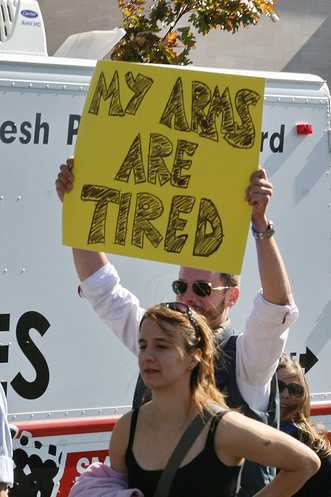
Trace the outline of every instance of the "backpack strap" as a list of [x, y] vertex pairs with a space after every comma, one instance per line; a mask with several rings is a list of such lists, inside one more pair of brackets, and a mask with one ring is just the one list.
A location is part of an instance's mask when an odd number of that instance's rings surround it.
[[153, 497], [168, 497], [169, 491], [178, 468], [180, 464], [202, 430], [206, 425], [206, 424], [213, 415], [210, 411], [204, 410], [202, 415], [197, 415], [192, 421], [182, 436], [174, 450], [164, 470], [163, 471], [159, 480]]

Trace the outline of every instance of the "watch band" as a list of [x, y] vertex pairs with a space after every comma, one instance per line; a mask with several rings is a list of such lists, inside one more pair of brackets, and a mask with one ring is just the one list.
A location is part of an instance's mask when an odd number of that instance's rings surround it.
[[268, 222], [268, 224], [266, 230], [262, 232], [257, 231], [252, 224], [251, 228], [253, 237], [258, 240], [271, 238], [274, 235], [275, 231], [273, 223], [270, 219]]

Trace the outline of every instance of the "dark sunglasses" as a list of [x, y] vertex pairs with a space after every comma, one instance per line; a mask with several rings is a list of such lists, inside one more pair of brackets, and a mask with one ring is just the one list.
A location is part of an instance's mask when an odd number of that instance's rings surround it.
[[286, 387], [288, 391], [288, 393], [292, 396], [299, 397], [303, 397], [304, 393], [304, 389], [303, 386], [297, 383], [291, 383], [287, 384], [280, 380], [278, 380], [278, 384], [279, 390], [280, 393], [284, 391]]
[[[205, 297], [209, 296], [213, 290], [222, 290], [232, 288], [228, 286], [213, 287], [210, 282], [200, 281], [194, 281], [192, 284], [192, 289], [195, 294], [200, 297]], [[172, 289], [176, 295], [181, 295], [185, 294], [188, 288], [188, 283], [183, 280], [176, 280], [172, 282]]]

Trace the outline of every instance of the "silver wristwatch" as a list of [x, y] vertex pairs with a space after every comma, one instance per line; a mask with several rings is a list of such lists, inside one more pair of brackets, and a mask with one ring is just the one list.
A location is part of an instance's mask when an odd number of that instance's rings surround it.
[[252, 233], [253, 237], [258, 240], [270, 238], [274, 235], [275, 231], [273, 223], [270, 219], [268, 222], [268, 224], [266, 230], [262, 232], [257, 231], [252, 224], [252, 227], [251, 225]]

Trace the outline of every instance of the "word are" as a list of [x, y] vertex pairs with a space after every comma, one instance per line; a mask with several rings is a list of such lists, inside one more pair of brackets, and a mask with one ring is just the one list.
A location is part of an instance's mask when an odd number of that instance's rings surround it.
[[142, 150], [141, 135], [139, 134], [135, 137], [123, 162], [119, 170], [114, 179], [120, 181], [128, 183], [132, 172], [134, 176], [134, 183], [138, 184], [147, 182], [155, 185], [158, 179], [160, 187], [169, 182], [173, 187], [187, 188], [190, 180], [190, 175], [184, 174], [181, 171], [191, 169], [192, 161], [183, 157], [185, 153], [191, 158], [198, 147], [198, 144], [184, 140], [178, 140], [175, 155], [172, 171], [169, 170], [166, 164], [165, 159], [173, 153], [174, 148], [170, 139], [163, 135], [156, 133], [151, 133], [149, 143], [147, 177], [145, 172], [143, 156]]

